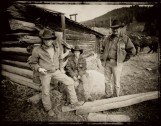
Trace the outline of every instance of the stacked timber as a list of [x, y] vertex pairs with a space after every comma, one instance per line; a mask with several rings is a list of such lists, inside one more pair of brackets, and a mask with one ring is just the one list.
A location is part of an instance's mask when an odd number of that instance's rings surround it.
[[[11, 31], [1, 37], [1, 51], [2, 71], [2, 75], [17, 83], [25, 85], [38, 90], [41, 88], [39, 88], [40, 84], [33, 83], [32, 79], [33, 77], [33, 72], [30, 68], [30, 67], [27, 63], [28, 58], [31, 56], [32, 50], [35, 46], [37, 46], [41, 44], [41, 40], [39, 36], [39, 32], [43, 29], [47, 27], [52, 30], [56, 31], [57, 40], [56, 40], [61, 46], [62, 42], [61, 40], [63, 37], [63, 32], [60, 30], [62, 29], [61, 24], [60, 16], [59, 12], [58, 14], [46, 11], [40, 8], [35, 7], [31, 5], [19, 4], [13, 4], [7, 8], [9, 26]], [[66, 29], [66, 33], [65, 37], [67, 43], [73, 45], [73, 46], [77, 44], [81, 46], [84, 50], [84, 54], [83, 52], [84, 57], [87, 57], [93, 54], [92, 51], [96, 50], [95, 49], [96, 38], [95, 35], [82, 33], [69, 30]]]
[[83, 56], [86, 58], [94, 54], [92, 53], [96, 51], [95, 50], [97, 41], [96, 40], [96, 36], [92, 34], [80, 33], [81, 32], [72, 31], [68, 29], [64, 30], [66, 31], [66, 42], [69, 44], [74, 45], [72, 46], [78, 45], [84, 50], [83, 52]]

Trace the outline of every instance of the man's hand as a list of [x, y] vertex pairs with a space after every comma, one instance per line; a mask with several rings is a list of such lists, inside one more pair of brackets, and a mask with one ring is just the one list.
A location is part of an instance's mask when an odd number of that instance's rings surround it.
[[76, 78], [81, 79], [81, 76], [80, 75]]
[[39, 68], [38, 71], [43, 74], [46, 74], [47, 70], [43, 68]]
[[65, 73], [64, 69], [62, 68], [60, 68], [61, 73]]
[[78, 80], [76, 76], [73, 77], [74, 81], [77, 81]]

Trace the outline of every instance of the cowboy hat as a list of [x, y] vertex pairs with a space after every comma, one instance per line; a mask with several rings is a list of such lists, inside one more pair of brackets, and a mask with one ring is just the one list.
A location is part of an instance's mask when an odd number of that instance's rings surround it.
[[80, 51], [80, 55], [81, 54], [83, 53], [83, 49], [81, 49], [77, 44], [75, 47], [71, 49], [71, 52], [74, 53], [74, 51]]
[[40, 30], [39, 36], [43, 39], [52, 39], [54, 40], [58, 37], [55, 36], [55, 32], [50, 31], [52, 30], [45, 29], [41, 31]]
[[113, 20], [111, 27], [111, 28], [115, 28], [124, 27], [124, 24], [123, 23], [121, 24], [122, 23], [117, 20]]

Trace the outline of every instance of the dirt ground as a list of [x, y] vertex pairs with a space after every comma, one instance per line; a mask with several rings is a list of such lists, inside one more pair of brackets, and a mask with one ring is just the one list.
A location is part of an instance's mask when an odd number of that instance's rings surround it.
[[[28, 98], [38, 93], [31, 89], [11, 82], [3, 78], [1, 81], [3, 99], [1, 99], [1, 117], [2, 121], [6, 122], [10, 122], [14, 121], [19, 122], [72, 122], [87, 122], [87, 115], [79, 116], [75, 115], [75, 111], [62, 113], [61, 108], [65, 102], [65, 98], [63, 94], [56, 89], [51, 95], [53, 105], [53, 109], [55, 113], [55, 117], [49, 117], [45, 111], [42, 105], [41, 101], [37, 104], [31, 104], [27, 102], [27, 98]], [[145, 48], [144, 52], [139, 53], [137, 56], [133, 57], [130, 61], [126, 62], [123, 68], [123, 71], [121, 79], [121, 95], [125, 95], [146, 92], [159, 90], [159, 81], [158, 58], [158, 54], [154, 53], [150, 54], [145, 53], [150, 49]], [[160, 112], [159, 104], [158, 100], [151, 100], [127, 107], [106, 111], [99, 113], [109, 113], [107, 114], [114, 113], [119, 113], [124, 114], [129, 116], [132, 122], [160, 122], [159, 110]], [[92, 69], [92, 65], [90, 65], [89, 69]]]

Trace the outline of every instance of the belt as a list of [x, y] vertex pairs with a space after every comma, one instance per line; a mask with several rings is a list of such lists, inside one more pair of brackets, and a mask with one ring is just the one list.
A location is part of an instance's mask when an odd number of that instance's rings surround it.
[[47, 70], [48, 73], [52, 73], [56, 72], [59, 68], [52, 70]]
[[111, 61], [112, 60], [117, 61], [115, 59], [111, 58], [107, 58], [106, 61]]

